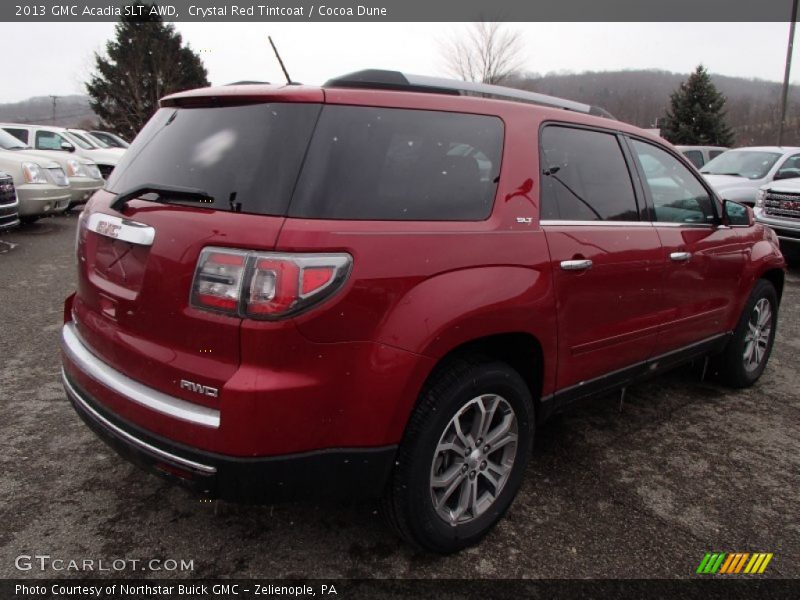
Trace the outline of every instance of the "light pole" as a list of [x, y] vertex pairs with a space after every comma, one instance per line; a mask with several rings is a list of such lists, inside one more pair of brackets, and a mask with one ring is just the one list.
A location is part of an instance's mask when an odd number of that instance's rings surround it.
[[794, 39], [795, 25], [798, 9], [798, 0], [793, 0], [790, 28], [787, 52], [780, 110], [780, 118], [778, 132], [777, 145], [782, 147], [784, 123], [785, 119], [788, 90]]

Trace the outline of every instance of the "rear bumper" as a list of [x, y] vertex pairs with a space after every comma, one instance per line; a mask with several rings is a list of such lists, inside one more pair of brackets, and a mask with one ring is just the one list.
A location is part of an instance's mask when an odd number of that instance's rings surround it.
[[172, 418], [195, 422], [199, 427], [212, 428], [219, 425], [219, 413], [164, 394], [131, 380], [100, 361], [83, 345], [72, 324], [67, 322], [61, 339], [67, 368], [62, 370], [64, 389], [75, 410], [91, 429], [122, 456], [147, 470], [205, 495], [235, 501], [256, 502], [288, 499], [302, 497], [373, 498], [381, 494], [390, 474], [396, 451], [396, 445], [365, 448], [338, 448], [266, 457], [246, 457], [230, 456], [193, 447], [151, 432], [111, 411], [89, 392], [70, 372], [75, 371], [106, 389], [150, 410]]

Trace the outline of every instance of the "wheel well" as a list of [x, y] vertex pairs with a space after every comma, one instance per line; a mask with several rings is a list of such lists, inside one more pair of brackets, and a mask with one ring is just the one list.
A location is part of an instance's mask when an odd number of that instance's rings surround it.
[[541, 398], [543, 371], [543, 355], [540, 343], [532, 334], [517, 332], [511, 333], [498, 334], [472, 340], [454, 348], [439, 360], [433, 371], [434, 373], [452, 358], [467, 355], [485, 357], [507, 363], [519, 373], [526, 383], [534, 399]]
[[766, 280], [773, 284], [776, 290], [779, 304], [780, 303], [784, 286], [784, 272], [780, 269], [771, 269], [762, 274], [761, 278]]

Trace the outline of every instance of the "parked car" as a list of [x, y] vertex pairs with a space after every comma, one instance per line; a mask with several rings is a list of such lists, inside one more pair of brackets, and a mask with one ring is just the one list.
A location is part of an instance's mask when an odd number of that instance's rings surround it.
[[17, 199], [13, 179], [10, 174], [0, 171], [0, 232], [20, 224], [18, 211], [19, 203]]
[[782, 250], [785, 255], [794, 258], [800, 258], [800, 179], [796, 178], [764, 185], [758, 192], [755, 210], [755, 217], [758, 222], [769, 227], [775, 231], [779, 239]]
[[58, 162], [20, 152], [0, 149], [0, 170], [12, 176], [18, 201], [18, 218], [24, 223], [31, 223], [43, 216], [65, 212], [72, 197], [68, 178]]
[[47, 161], [54, 161], [58, 163], [68, 176], [71, 195], [69, 205], [70, 207], [85, 203], [91, 194], [102, 187], [104, 181], [97, 166], [94, 162], [78, 156], [73, 156], [66, 154], [41, 151], [35, 151], [15, 137], [0, 128], [0, 149], [10, 151], [18, 152], [23, 155]]
[[756, 193], [761, 186], [774, 180], [788, 179], [800, 176], [800, 147], [746, 147], [726, 151], [703, 166], [700, 170], [707, 180], [722, 198], [739, 202], [752, 207], [755, 203]]
[[382, 496], [382, 510], [401, 537], [422, 548], [446, 554], [478, 542], [505, 513], [522, 483], [537, 424], [577, 402], [695, 359], [713, 357], [712, 372], [731, 386], [751, 386], [764, 371], [773, 343], [785, 265], [774, 233], [753, 221], [752, 209], [720, 199], [683, 156], [662, 140], [584, 104], [514, 89], [370, 70], [329, 81], [323, 88], [267, 85], [200, 89], [167, 96], [101, 191], [93, 196], [79, 220], [77, 292], [66, 299], [62, 335], [64, 387], [73, 406], [88, 425], [129, 459], [203, 493], [229, 499], [270, 499], [303, 495]]
[[103, 177], [107, 178], [125, 152], [119, 148], [101, 148], [87, 141], [64, 128], [40, 125], [15, 124], [1, 123], [0, 127], [36, 150], [44, 150], [50, 152], [66, 152], [73, 153], [96, 163]]
[[715, 146], [704, 146], [680, 145], [675, 147], [698, 169], [702, 168], [706, 163], [715, 158], [727, 150], [727, 147]]
[[94, 138], [105, 142], [108, 146], [126, 149], [129, 147], [129, 143], [119, 136], [111, 132], [95, 130], [88, 131]]

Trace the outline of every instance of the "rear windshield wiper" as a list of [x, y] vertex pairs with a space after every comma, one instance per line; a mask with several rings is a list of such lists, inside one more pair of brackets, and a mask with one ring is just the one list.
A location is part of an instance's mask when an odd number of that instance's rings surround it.
[[144, 184], [119, 194], [111, 204], [110, 208], [119, 211], [126, 206], [128, 201], [146, 194], [158, 194], [157, 202], [162, 202], [166, 199], [204, 203], [214, 203], [214, 197], [203, 190], [194, 188], [156, 184]]

